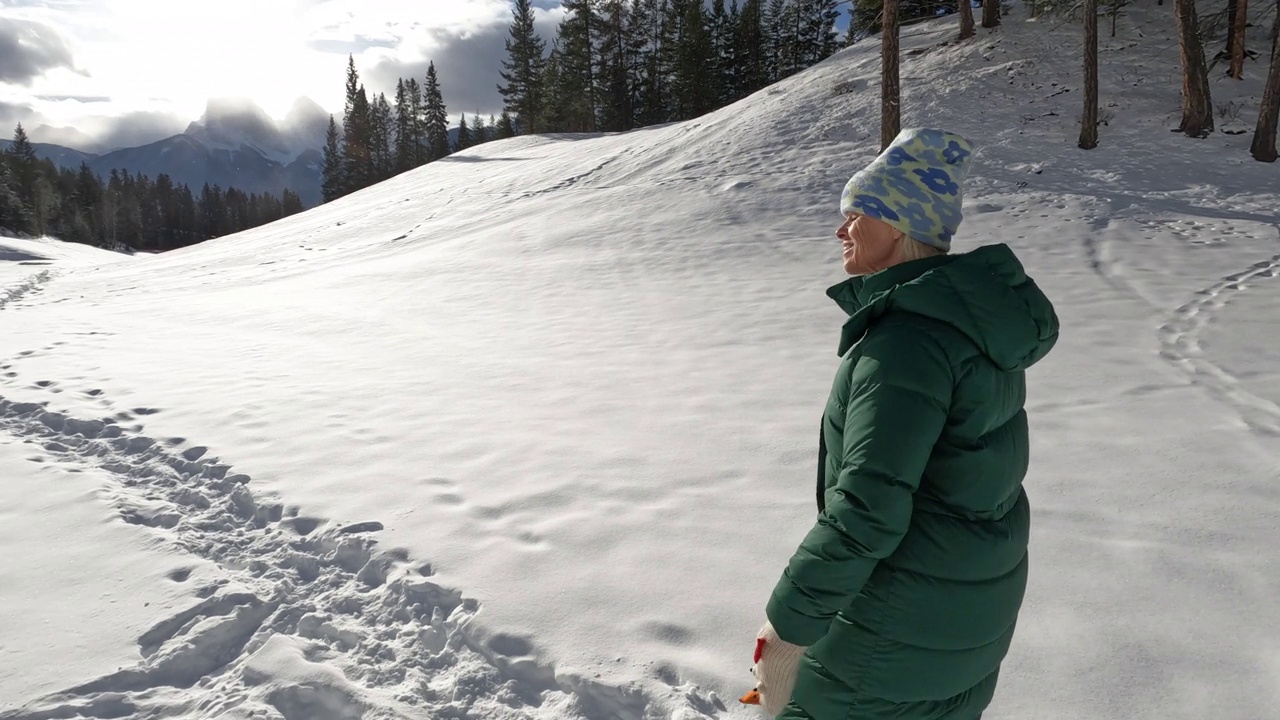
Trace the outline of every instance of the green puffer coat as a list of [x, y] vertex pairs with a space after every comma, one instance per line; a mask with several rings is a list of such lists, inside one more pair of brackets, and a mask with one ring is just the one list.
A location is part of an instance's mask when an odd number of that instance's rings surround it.
[[841, 364], [824, 414], [818, 520], [790, 561], [767, 606], [767, 616], [783, 640], [810, 648], [801, 663], [792, 701], [781, 717], [787, 720], [976, 720], [993, 697], [999, 667], [1009, 648], [1028, 576], [1029, 504], [1021, 486], [1029, 461], [1024, 370], [1045, 356], [1057, 341], [1058, 323], [1053, 308], [1006, 245], [992, 245], [965, 254], [912, 261], [832, 287], [827, 293], [850, 314], [840, 341]]

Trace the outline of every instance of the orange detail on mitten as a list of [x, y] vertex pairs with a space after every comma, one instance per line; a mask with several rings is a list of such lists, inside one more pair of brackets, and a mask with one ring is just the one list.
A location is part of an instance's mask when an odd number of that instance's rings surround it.
[[750, 705], [757, 705], [761, 704], [761, 697], [758, 691], [753, 689], [740, 698], [740, 703]]

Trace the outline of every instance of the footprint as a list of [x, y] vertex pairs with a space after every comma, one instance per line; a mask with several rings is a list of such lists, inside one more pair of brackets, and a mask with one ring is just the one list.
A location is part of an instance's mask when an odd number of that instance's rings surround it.
[[172, 571], [167, 574], [168, 579], [178, 583], [185, 582], [190, 576], [192, 572], [192, 568], [180, 568]]
[[48, 388], [56, 385], [57, 383], [53, 381], [42, 380], [34, 383], [35, 386], [41, 388]]
[[155, 414], [161, 411], [153, 408], [141, 407], [143, 408], [136, 408], [132, 409], [132, 412], [143, 416]]
[[83, 394], [92, 397], [100, 397], [104, 392], [100, 389], [89, 389], [91, 390], [84, 391]]

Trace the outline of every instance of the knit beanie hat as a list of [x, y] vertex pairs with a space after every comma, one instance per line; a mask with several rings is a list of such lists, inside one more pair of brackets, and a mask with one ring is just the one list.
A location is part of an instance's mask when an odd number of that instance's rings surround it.
[[908, 129], [902, 131], [885, 151], [863, 170], [853, 176], [844, 189], [841, 200], [841, 214], [857, 213], [881, 220], [916, 240], [944, 251], [949, 251], [951, 240], [961, 221], [962, 184], [969, 171], [972, 147], [968, 140], [956, 134], [934, 129]]

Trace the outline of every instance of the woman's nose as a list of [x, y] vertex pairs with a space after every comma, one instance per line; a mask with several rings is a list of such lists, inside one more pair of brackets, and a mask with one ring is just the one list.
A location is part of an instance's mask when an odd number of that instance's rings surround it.
[[837, 228], [836, 237], [842, 241], [847, 241], [849, 237], [847, 230], [847, 224], [843, 224]]

